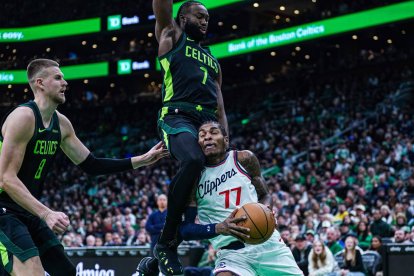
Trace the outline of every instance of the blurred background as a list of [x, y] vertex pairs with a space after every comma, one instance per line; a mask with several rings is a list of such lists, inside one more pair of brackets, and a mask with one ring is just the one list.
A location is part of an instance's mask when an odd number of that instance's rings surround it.
[[[345, 239], [353, 235], [363, 255], [366, 274], [403, 275], [412, 260], [414, 236], [414, 119], [413, 115], [414, 63], [414, 1], [347, 0], [337, 1], [320, 0], [250, 1], [225, 0], [221, 1], [203, 1], [210, 12], [209, 32], [205, 42], [219, 60], [223, 73], [223, 96], [229, 123], [232, 147], [254, 151], [260, 160], [264, 176], [271, 192], [279, 229], [285, 242], [292, 250], [298, 263], [307, 275], [308, 256], [315, 238], [322, 240], [340, 265]], [[66, 94], [67, 102], [58, 109], [72, 121], [79, 137], [97, 157], [128, 157], [145, 152], [159, 140], [156, 128], [157, 113], [161, 105], [161, 74], [156, 58], [158, 46], [154, 34], [155, 19], [152, 10], [152, 1], [139, 0], [133, 1], [19, 1], [2, 0], [0, 6], [0, 115], [4, 116], [10, 108], [34, 98], [25, 77], [26, 66], [33, 58], [50, 58], [59, 62], [71, 89]], [[150, 254], [151, 231], [156, 231], [147, 218], [160, 207], [156, 200], [160, 194], [166, 194], [171, 179], [175, 174], [178, 165], [174, 160], [165, 159], [152, 166], [116, 175], [89, 177], [61, 153], [46, 181], [42, 202], [69, 215], [71, 223], [70, 231], [60, 238], [81, 271], [114, 271], [115, 275], [133, 275], [139, 259]], [[209, 275], [215, 253], [204, 240], [184, 243], [181, 252], [187, 266], [207, 267], [207, 270], [192, 268], [187, 270], [187, 275]], [[390, 250], [386, 243], [402, 245], [398, 252]], [[94, 246], [108, 246], [102, 249], [99, 256]], [[174, 1], [176, 10], [181, 1]]]

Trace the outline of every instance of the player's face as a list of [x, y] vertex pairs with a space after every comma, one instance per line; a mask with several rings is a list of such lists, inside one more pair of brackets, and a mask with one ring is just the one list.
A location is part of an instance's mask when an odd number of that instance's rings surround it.
[[210, 123], [200, 126], [199, 132], [198, 141], [202, 149], [205, 156], [208, 157], [218, 157], [225, 154], [226, 150], [228, 146], [228, 137], [223, 135], [222, 131], [220, 129], [218, 124], [214, 123]]
[[184, 31], [188, 34], [190, 38], [196, 41], [202, 41], [206, 36], [207, 31], [208, 27], [209, 15], [207, 10], [204, 6], [200, 5], [192, 5], [190, 8], [190, 12], [185, 16]]
[[46, 96], [56, 104], [63, 104], [65, 101], [65, 93], [68, 83], [63, 79], [63, 74], [60, 69], [61, 68], [55, 67], [50, 67], [45, 69], [44, 70], [44, 76], [45, 77], [41, 78], [42, 83], [42, 87]]

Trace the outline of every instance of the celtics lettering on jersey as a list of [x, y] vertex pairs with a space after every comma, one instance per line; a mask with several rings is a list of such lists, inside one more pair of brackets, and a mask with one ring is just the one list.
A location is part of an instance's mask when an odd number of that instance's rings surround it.
[[53, 141], [37, 140], [35, 146], [33, 153], [36, 155], [53, 155], [55, 154], [59, 144], [59, 141]]
[[219, 76], [219, 66], [218, 62], [212, 55], [207, 47], [203, 47], [189, 38], [184, 32], [179, 40], [171, 51], [164, 55], [159, 57], [164, 77], [162, 91], [163, 103], [170, 102], [184, 102], [202, 106], [208, 108], [213, 109], [217, 109], [217, 80]]
[[[257, 192], [247, 173], [237, 161], [237, 151], [230, 151], [226, 159], [214, 167], [206, 167], [202, 174], [197, 186], [196, 193], [196, 197], [199, 219], [202, 224], [218, 223], [224, 221], [236, 207], [240, 207], [247, 203], [258, 201]], [[231, 236], [226, 236], [220, 235], [210, 240], [214, 248], [219, 248], [224, 246], [237, 239]]]

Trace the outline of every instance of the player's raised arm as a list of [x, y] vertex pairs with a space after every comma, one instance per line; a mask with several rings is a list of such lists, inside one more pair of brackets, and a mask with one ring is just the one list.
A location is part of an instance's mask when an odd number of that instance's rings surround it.
[[156, 38], [160, 45], [159, 50], [159, 56], [169, 51], [175, 44], [182, 32], [178, 24], [174, 21], [173, 14], [173, 0], [153, 0], [153, 9], [156, 19], [155, 32]]
[[269, 194], [269, 190], [267, 185], [261, 174], [260, 165], [259, 161], [255, 155], [250, 151], [245, 150], [243, 151], [238, 151], [237, 156], [240, 163], [243, 167], [248, 173], [250, 175], [252, 184], [255, 186], [257, 193], [259, 202], [271, 208], [272, 206], [271, 196]]
[[70, 158], [73, 163], [89, 174], [95, 175], [115, 173], [137, 168], [155, 163], [158, 160], [168, 155], [168, 151], [163, 146], [161, 142], [156, 145], [143, 155], [122, 159], [97, 158], [93, 156], [83, 143], [78, 138], [70, 121], [62, 114], [58, 113], [61, 128], [62, 138], [61, 147], [64, 153]]
[[24, 107], [18, 108], [9, 115], [3, 126], [2, 133], [4, 137], [0, 156], [0, 188], [14, 201], [23, 208], [34, 215], [44, 219], [51, 229], [58, 233], [63, 233], [69, 224], [69, 219], [64, 213], [52, 211], [33, 196], [27, 188], [18, 177], [18, 173], [22, 165], [28, 143], [32, 138], [34, 132], [35, 120], [31, 109]]

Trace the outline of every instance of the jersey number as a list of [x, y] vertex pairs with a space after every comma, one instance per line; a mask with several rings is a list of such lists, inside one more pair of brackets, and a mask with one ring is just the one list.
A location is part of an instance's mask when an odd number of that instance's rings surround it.
[[38, 168], [34, 177], [36, 179], [40, 179], [41, 177], [42, 172], [45, 164], [46, 163], [46, 159], [42, 159], [40, 163]]
[[203, 83], [205, 86], [207, 78], [208, 74], [208, 72], [207, 68], [203, 67], [200, 67], [200, 68], [204, 73], [204, 77], [202, 81], [202, 85]]
[[226, 209], [230, 207], [230, 192], [236, 192], [236, 205], [237, 207], [240, 203], [241, 195], [241, 187], [237, 187], [232, 189], [223, 191], [218, 194], [221, 195], [223, 194], [225, 197], [225, 207]]

